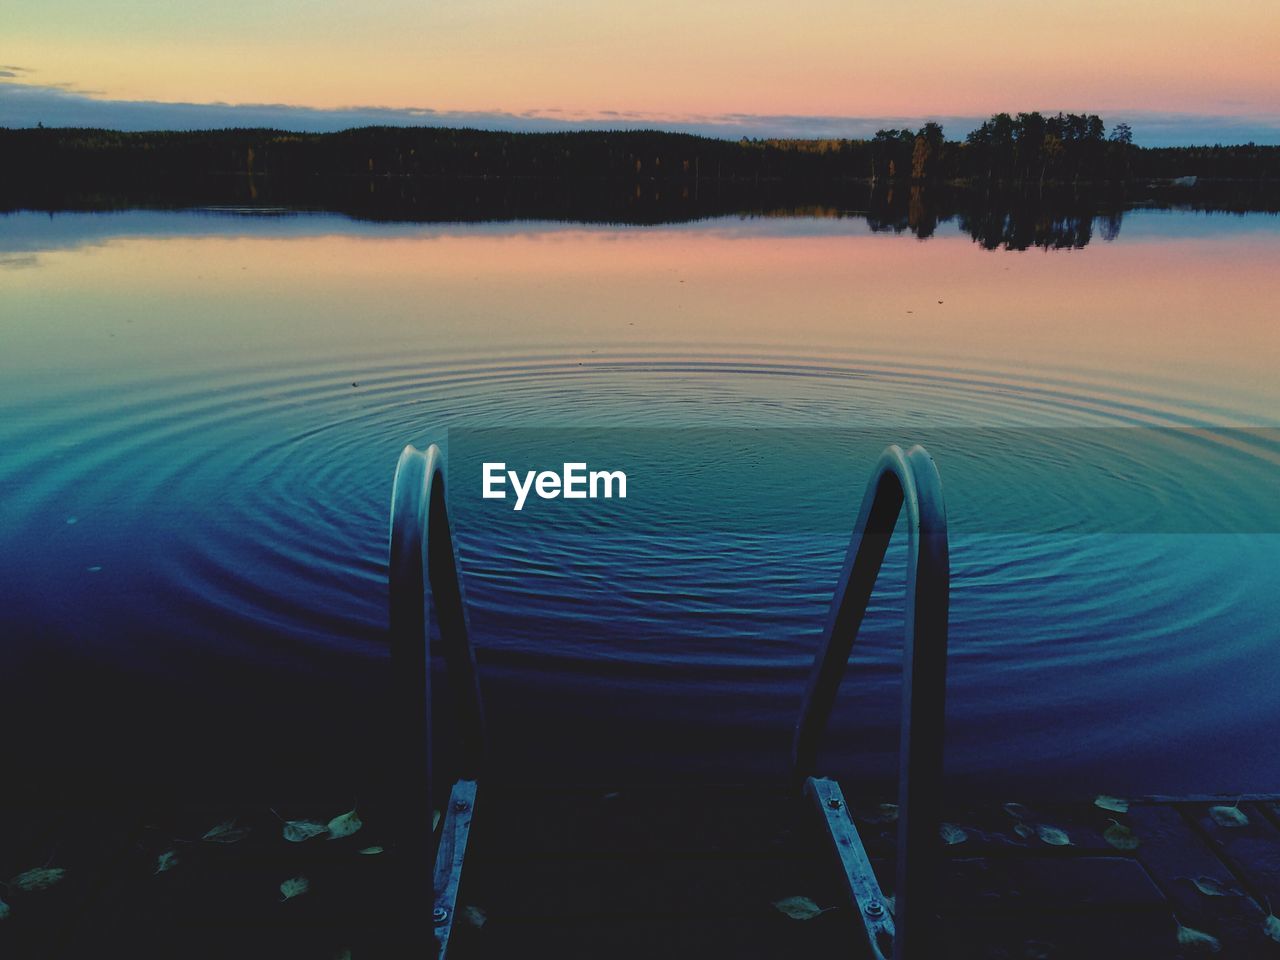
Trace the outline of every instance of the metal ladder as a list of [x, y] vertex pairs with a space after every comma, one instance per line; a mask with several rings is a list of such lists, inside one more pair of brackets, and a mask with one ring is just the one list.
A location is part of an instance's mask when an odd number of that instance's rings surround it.
[[[417, 886], [433, 890], [432, 925], [439, 958], [445, 958], [455, 919], [457, 897], [477, 796], [477, 782], [485, 752], [484, 714], [445, 496], [444, 457], [434, 444], [424, 452], [408, 445], [399, 458], [393, 484], [390, 531], [389, 578], [390, 638], [397, 755], [409, 759], [397, 800], [397, 819], [401, 840], [411, 863], [423, 865]], [[438, 845], [434, 837], [430, 629], [433, 619], [438, 629], [440, 650], [446, 663], [460, 743], [457, 753], [460, 777], [453, 784], [441, 815]], [[421, 941], [431, 940], [423, 930]]]
[[[869, 481], [805, 693], [793, 743], [793, 773], [815, 805], [842, 866], [851, 900], [863, 923], [872, 957], [914, 960], [931, 956], [936, 924], [949, 578], [949, 551], [941, 482], [932, 458], [918, 445], [904, 453], [896, 444], [885, 449]], [[484, 715], [446, 502], [443, 453], [434, 444], [424, 452], [407, 446], [397, 463], [392, 496], [389, 567], [391, 648], [399, 755], [412, 759], [398, 799], [401, 836], [412, 862], [424, 865], [420, 883], [433, 891], [432, 924], [439, 958], [446, 957], [484, 754]], [[900, 753], [896, 888], [892, 905], [882, 893], [837, 781], [812, 776], [818, 746], [898, 518], [906, 510], [909, 542]], [[457, 719], [460, 772], [442, 814], [438, 844], [433, 834], [430, 625], [435, 619]]]
[[[871, 475], [829, 612], [823, 638], [811, 671], [793, 741], [793, 771], [818, 809], [843, 870], [851, 900], [862, 921], [873, 958], [910, 960], [935, 956], [938, 872], [949, 591], [949, 547], [941, 481], [932, 457], [918, 444], [906, 452], [893, 444], [885, 450]], [[895, 896], [892, 905], [883, 896], [837, 781], [812, 776], [820, 741], [899, 515], [906, 511], [909, 540], [907, 575], [898, 794], [898, 828]]]

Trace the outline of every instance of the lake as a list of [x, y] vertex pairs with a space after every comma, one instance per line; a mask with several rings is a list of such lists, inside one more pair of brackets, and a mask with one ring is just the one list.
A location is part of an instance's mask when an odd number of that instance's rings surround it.
[[[385, 777], [386, 545], [391, 472], [404, 444], [444, 443], [452, 460], [552, 458], [573, 447], [625, 458], [635, 498], [605, 509], [537, 502], [519, 514], [479, 500], [479, 472], [450, 471], [454, 520], [499, 775], [524, 778], [749, 780], [783, 776], [801, 691], [874, 455], [889, 442], [925, 442], [937, 459], [953, 518], [947, 770], [956, 791], [1160, 793], [1276, 791], [1280, 760], [1270, 741], [1280, 719], [1278, 465], [1280, 461], [1280, 216], [1132, 210], [1072, 248], [988, 249], [951, 221], [924, 239], [853, 216], [733, 216], [646, 226], [521, 221], [462, 224], [371, 223], [323, 213], [224, 210], [6, 214], [0, 218], [0, 564], [7, 769], [16, 793], [365, 791]], [[894, 549], [833, 718], [825, 766], [883, 780], [895, 762], [903, 558]]]

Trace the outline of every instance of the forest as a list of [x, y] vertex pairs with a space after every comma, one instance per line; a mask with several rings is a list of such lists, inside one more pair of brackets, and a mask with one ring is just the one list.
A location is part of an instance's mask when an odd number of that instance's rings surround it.
[[953, 221], [987, 248], [1078, 247], [1117, 235], [1124, 212], [1141, 206], [1228, 211], [1280, 211], [1280, 147], [1247, 145], [1176, 148], [1139, 148], [1124, 123], [1107, 130], [1097, 115], [995, 114], [963, 140], [947, 140], [940, 125], [880, 131], [871, 139], [733, 141], [653, 131], [523, 134], [447, 128], [365, 128], [327, 134], [301, 134], [259, 129], [132, 133], [91, 129], [0, 129], [0, 210], [103, 210], [135, 207], [211, 209], [216, 211], [323, 210], [361, 219], [430, 222], [531, 220], [649, 224], [728, 216], [863, 216], [871, 229], [929, 237], [942, 222]]
[[387, 177], [619, 179], [681, 183], [704, 181], [805, 181], [936, 182], [979, 184], [1053, 184], [1185, 178], [1280, 181], [1280, 147], [1246, 145], [1148, 149], [1134, 145], [1131, 128], [1119, 123], [1108, 133], [1098, 115], [1000, 113], [960, 140], [947, 140], [942, 127], [931, 122], [918, 129], [883, 129], [870, 139], [802, 140], [728, 140], [656, 131], [587, 131], [556, 133], [516, 133], [428, 127], [371, 127], [324, 134], [302, 134], [260, 129], [136, 133], [74, 128], [0, 129], [0, 173], [9, 196], [58, 184], [116, 188], [227, 175], [302, 179], [320, 176]]

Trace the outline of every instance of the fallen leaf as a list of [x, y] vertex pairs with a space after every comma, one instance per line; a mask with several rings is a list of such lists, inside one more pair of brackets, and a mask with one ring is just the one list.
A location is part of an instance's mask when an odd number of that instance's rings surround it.
[[0, 921], [7, 919], [11, 913], [11, 907], [4, 901], [0, 899]]
[[324, 824], [315, 821], [305, 820], [292, 820], [285, 823], [283, 829], [283, 836], [286, 841], [293, 842], [301, 842], [327, 833], [329, 828]]
[[1044, 825], [1037, 826], [1037, 834], [1042, 842], [1047, 844], [1057, 846], [1062, 846], [1071, 845], [1070, 838], [1066, 832], [1058, 828]]
[[1224, 884], [1215, 878], [1207, 876], [1202, 876], [1192, 880], [1193, 885], [1203, 894], [1207, 896], [1240, 896], [1240, 891]]
[[478, 929], [483, 928], [487, 920], [487, 916], [484, 910], [478, 907], [471, 905], [463, 906], [460, 916], [463, 924]]
[[1117, 813], [1126, 813], [1129, 808], [1129, 802], [1125, 799], [1104, 795], [1100, 795], [1095, 798], [1094, 805], [1101, 809]]
[[355, 809], [333, 818], [328, 822], [327, 827], [329, 834], [329, 839], [340, 839], [351, 835], [360, 830], [363, 824]]
[[794, 896], [777, 901], [772, 904], [774, 908], [790, 918], [798, 920], [808, 920], [820, 915], [823, 911], [811, 899], [801, 896]]
[[45, 867], [29, 870], [12, 879], [11, 885], [21, 890], [29, 892], [45, 890], [52, 886], [61, 880], [65, 874], [65, 870], [61, 868], [49, 868]]
[[227, 844], [236, 843], [245, 838], [250, 833], [250, 827], [236, 827], [234, 819], [221, 823], [211, 828], [200, 838], [204, 841]]
[[1119, 850], [1128, 851], [1136, 849], [1141, 842], [1128, 826], [1118, 823], [1114, 823], [1103, 832], [1103, 837], [1110, 845]]
[[1263, 924], [1263, 931], [1265, 935], [1280, 943], [1280, 918], [1270, 913]]
[[1005, 812], [1016, 819], [1022, 820], [1027, 818], [1029, 812], [1026, 807], [1022, 804], [1014, 802], [1008, 802], [1002, 805]]
[[1179, 924], [1177, 938], [1179, 945], [1190, 947], [1197, 950], [1213, 953], [1220, 952], [1220, 941], [1212, 935]]
[[1025, 960], [1053, 960], [1061, 955], [1061, 951], [1051, 943], [1040, 941], [1028, 941], [1023, 944], [1021, 957]]
[[375, 845], [366, 847], [359, 850], [357, 852], [362, 855], [376, 855], [384, 852], [384, 847]]
[[1015, 834], [1024, 839], [1029, 839], [1035, 836], [1036, 830], [1029, 825], [1020, 821], [1014, 828]]
[[939, 830], [941, 837], [946, 844], [953, 845], [965, 842], [968, 838], [968, 834], [964, 829], [953, 824], [943, 822], [940, 826]]
[[281, 883], [279, 888], [282, 895], [282, 902], [306, 893], [309, 889], [309, 882], [306, 877], [299, 876], [285, 880]]
[[438, 810], [433, 810], [432, 821], [432, 830], [433, 832], [438, 828], [441, 818], [441, 812]]
[[163, 873], [175, 867], [179, 861], [176, 851], [171, 849], [164, 852], [159, 855], [156, 860], [156, 865], [152, 875]]
[[1209, 813], [1212, 819], [1219, 825], [1225, 827], [1243, 827], [1248, 825], [1249, 821], [1247, 816], [1236, 806], [1219, 805], [1210, 808]]
[[897, 805], [892, 803], [880, 803], [875, 811], [859, 817], [864, 822], [871, 824], [878, 824], [893, 823], [897, 821], [899, 813]]

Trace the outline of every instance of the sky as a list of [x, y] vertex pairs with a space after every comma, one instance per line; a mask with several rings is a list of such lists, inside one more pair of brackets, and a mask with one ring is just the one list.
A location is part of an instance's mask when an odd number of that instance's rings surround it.
[[84, 124], [130, 128], [254, 125], [264, 122], [293, 129], [332, 129], [364, 123], [462, 123], [508, 129], [596, 126], [653, 126], [726, 135], [862, 135], [880, 127], [939, 119], [954, 136], [996, 111], [1092, 112], [1133, 124], [1139, 143], [1280, 141], [1280, 3], [1270, 0], [1062, 0], [1054, 5], [1021, 0], [653, 0], [628, 4], [610, 0], [237, 0], [0, 0], [0, 126]]

